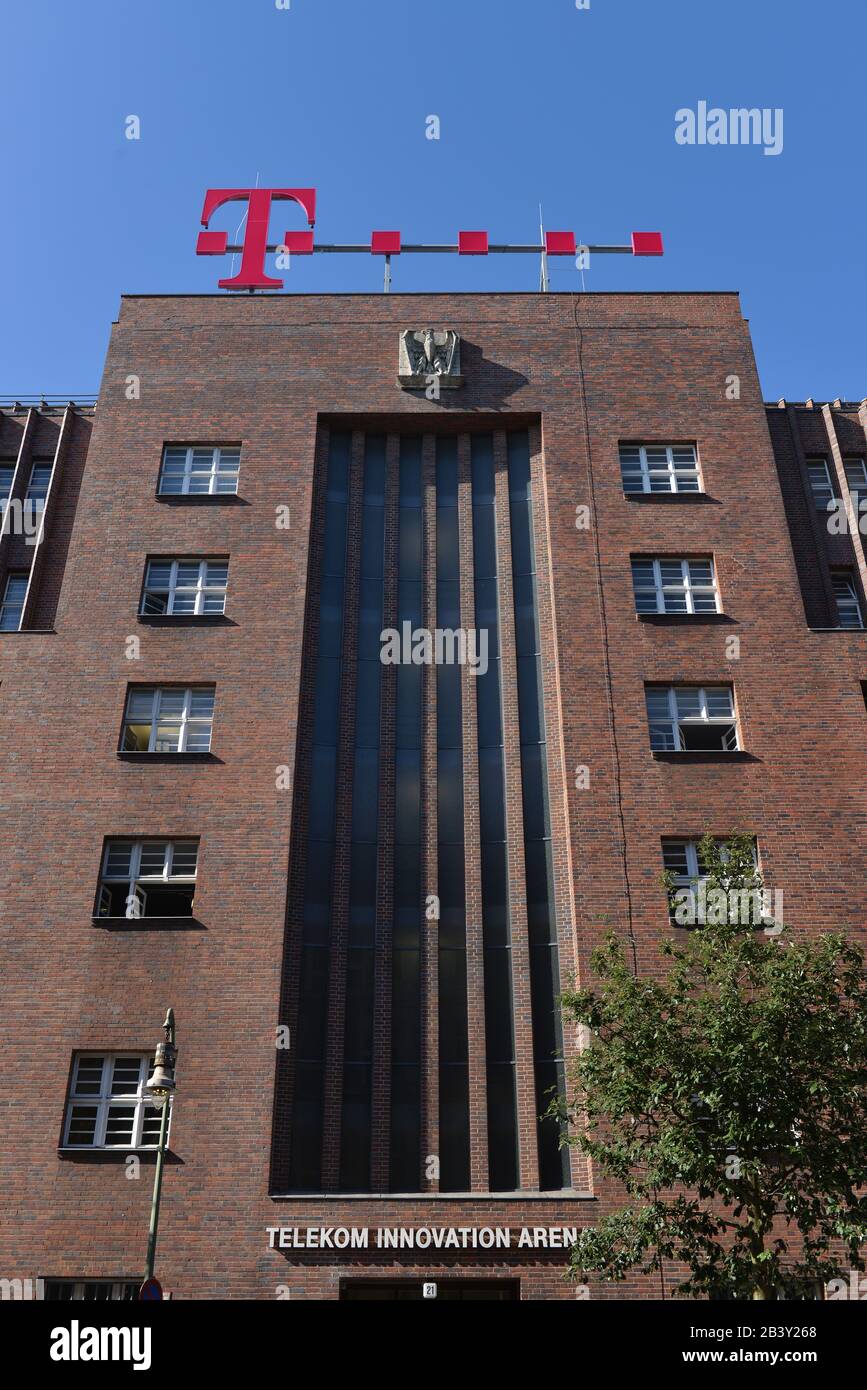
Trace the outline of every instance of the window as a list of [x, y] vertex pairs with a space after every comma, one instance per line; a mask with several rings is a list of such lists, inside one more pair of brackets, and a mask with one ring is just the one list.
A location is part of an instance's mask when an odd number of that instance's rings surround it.
[[662, 445], [620, 444], [620, 462], [623, 486], [625, 494], [687, 492], [697, 493], [702, 491], [696, 451], [694, 445]]
[[75, 1057], [63, 1136], [63, 1147], [106, 1149], [154, 1148], [158, 1146], [162, 1110], [145, 1099], [144, 1088], [153, 1059], [149, 1054], [109, 1054], [78, 1053]]
[[807, 464], [808, 474], [812, 493], [817, 509], [825, 511], [834, 498], [834, 490], [827, 462], [825, 459], [808, 459]]
[[199, 447], [167, 446], [164, 451], [158, 489], [158, 495], [197, 495], [236, 494], [238, 490], [240, 447]]
[[[678, 904], [684, 902], [684, 898], [677, 899], [676, 894], [686, 892], [691, 894], [690, 902], [695, 903], [696, 899], [701, 897], [701, 885], [706, 883], [709, 875], [699, 855], [700, 840], [663, 839], [662, 844], [664, 870], [672, 876], [670, 895], [670, 913], [673, 918]], [[724, 863], [728, 859], [726, 839], [717, 838], [716, 843]], [[758, 871], [758, 853], [754, 843], [753, 856], [755, 866]]]
[[94, 1280], [48, 1279], [44, 1280], [44, 1299], [54, 1301], [137, 1301], [141, 1282], [141, 1278], [137, 1280], [128, 1280], [116, 1281], [100, 1279]]
[[645, 691], [651, 748], [656, 751], [736, 751], [740, 748], [733, 704], [733, 693], [730, 687], [646, 686]]
[[14, 470], [14, 466], [0, 464], [0, 513], [1, 515], [10, 496]]
[[857, 511], [860, 504], [867, 506], [867, 460], [862, 457], [852, 457], [844, 459], [844, 468], [848, 486]]
[[45, 465], [35, 463], [32, 469], [25, 499], [26, 503], [30, 504], [28, 511], [32, 513], [38, 513], [43, 510], [52, 473], [52, 466], [50, 463]]
[[699, 614], [719, 611], [713, 561], [709, 558], [692, 560], [671, 558], [641, 558], [632, 558], [632, 575], [637, 613]]
[[186, 687], [132, 687], [127, 696], [122, 745], [123, 751], [149, 753], [207, 753], [210, 749], [214, 707], [215, 687]]
[[203, 560], [193, 559], [160, 559], [147, 562], [140, 613], [147, 616], [166, 615], [185, 615], [189, 616], [220, 615], [225, 611], [228, 559]]
[[193, 902], [197, 872], [198, 840], [132, 840], [109, 839], [105, 844], [98, 900], [98, 917], [139, 919], [145, 918], [189, 917], [193, 915]]
[[836, 601], [840, 628], [863, 629], [863, 619], [860, 601], [853, 571], [849, 569], [833, 569], [832, 574], [832, 581], [834, 596]]
[[9, 573], [3, 600], [0, 610], [0, 631], [18, 631], [20, 627], [27, 588], [27, 574], [23, 572]]

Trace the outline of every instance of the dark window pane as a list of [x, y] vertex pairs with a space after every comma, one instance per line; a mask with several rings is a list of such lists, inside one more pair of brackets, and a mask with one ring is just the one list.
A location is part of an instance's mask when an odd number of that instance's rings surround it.
[[537, 743], [545, 739], [544, 728], [540, 664], [536, 656], [518, 657], [517, 667], [520, 731], [521, 745]]
[[489, 434], [473, 434], [471, 438], [471, 468], [473, 505], [480, 502], [494, 502], [493, 442], [493, 436]]
[[358, 659], [376, 660], [380, 662], [382, 646], [381, 636], [383, 628], [382, 614], [383, 588], [382, 579], [362, 579], [359, 586], [358, 638]]
[[478, 752], [480, 819], [480, 836], [483, 843], [505, 840], [503, 761], [502, 748], [480, 748]]
[[487, 1092], [489, 1187], [491, 1191], [516, 1191], [518, 1187], [518, 1156], [514, 1067], [510, 1065], [489, 1062], [487, 1069]]
[[521, 759], [525, 837], [527, 841], [544, 839], [550, 836], [550, 819], [547, 790], [546, 745], [533, 744], [521, 747]]
[[328, 946], [305, 945], [302, 950], [300, 995], [304, 1005], [300, 1009], [295, 1045], [300, 1061], [324, 1060], [329, 956]]
[[531, 541], [531, 514], [527, 503], [514, 501], [511, 504], [511, 540], [513, 569], [515, 576], [526, 576], [532, 573], [534, 569], [533, 551]]
[[474, 678], [477, 704], [478, 742], [480, 747], [501, 746], [503, 741], [500, 706], [500, 662], [492, 661], [485, 673]]
[[512, 1062], [514, 1058], [514, 1041], [512, 1020], [511, 951], [503, 947], [486, 948], [484, 955], [484, 966], [486, 1053], [489, 1062]]
[[343, 577], [324, 577], [321, 586], [319, 620], [318, 653], [319, 657], [339, 657], [341, 653], [343, 606]]
[[468, 1191], [470, 1178], [469, 1151], [468, 1074], [466, 1066], [445, 1066], [440, 1068], [440, 1158], [441, 1164], [440, 1191]]
[[417, 1192], [421, 1185], [421, 1160], [420, 1149], [421, 1127], [421, 1070], [415, 1066], [393, 1066], [391, 1080], [390, 1189], [395, 1192]]
[[377, 832], [379, 757], [377, 748], [357, 748], [355, 755], [353, 790], [352, 837], [355, 842], [376, 842]]
[[380, 701], [383, 666], [379, 660], [358, 661], [356, 672], [356, 708], [355, 739], [356, 745], [377, 748], [379, 744], [380, 730]]
[[392, 964], [393, 1011], [392, 1016], [392, 1059], [395, 1063], [418, 1062], [421, 1054], [420, 987], [419, 951], [397, 950], [393, 953]]
[[415, 750], [399, 749], [396, 753], [395, 802], [395, 823], [396, 841], [398, 845], [419, 843], [421, 822], [421, 785], [420, 753]]
[[436, 490], [438, 507], [456, 507], [458, 487], [457, 454], [457, 441], [455, 437], [438, 437], [436, 448]]
[[324, 1075], [322, 1063], [308, 1063], [298, 1062], [296, 1069], [294, 1102], [290, 1157], [290, 1183], [293, 1188], [313, 1191], [320, 1190], [321, 1184], [322, 1079]]
[[346, 1062], [368, 1062], [372, 1055], [373, 1028], [374, 951], [370, 949], [350, 948], [347, 953], [346, 1002], [344, 1045], [344, 1057]]
[[446, 581], [438, 580], [436, 588], [437, 602], [437, 625], [444, 629], [458, 629], [461, 625], [460, 592], [459, 581]]
[[401, 581], [398, 586], [398, 628], [405, 621], [410, 621], [413, 630], [421, 626], [422, 620], [422, 586], [420, 582], [408, 581]]
[[347, 513], [347, 507], [345, 503], [328, 502], [325, 509], [325, 523], [323, 553], [323, 575], [343, 575], [345, 568]]
[[440, 1062], [445, 1063], [465, 1062], [467, 1057], [467, 1008], [466, 951], [441, 948], [439, 952], [439, 1030]]
[[473, 506], [473, 526], [474, 572], [477, 578], [496, 577], [496, 548], [495, 517], [493, 505]]
[[[568, 1150], [559, 1146], [560, 1131], [557, 1122], [552, 1119], [540, 1119], [537, 1127], [541, 1191], [553, 1191], [570, 1187]], [[553, 1063], [536, 1063], [537, 1108], [540, 1116], [544, 1114], [555, 1090], [563, 1091], [562, 1067]]]
[[461, 667], [455, 664], [436, 666], [437, 713], [437, 742], [440, 749], [451, 749], [460, 750], [462, 743]]
[[399, 572], [401, 580], [420, 580], [422, 573], [422, 518], [420, 510], [401, 508], [399, 514]]
[[305, 940], [329, 940], [332, 882], [333, 843], [311, 840], [308, 846], [305, 887], [304, 921], [305, 925], [304, 932]]
[[418, 846], [403, 845], [395, 858], [394, 875], [394, 908], [393, 939], [395, 947], [412, 947], [418, 945], [424, 908], [422, 903], [421, 884], [421, 852]]
[[314, 745], [311, 756], [311, 778], [312, 794], [310, 798], [309, 834], [316, 839], [326, 840], [332, 836], [334, 830], [336, 760], [336, 749], [332, 747]]
[[509, 431], [507, 438], [507, 447], [510, 500], [528, 500], [530, 496], [530, 470], [529, 437], [527, 431]]
[[369, 1065], [344, 1067], [341, 1142], [340, 1187], [344, 1192], [369, 1191], [370, 1183], [371, 1076], [371, 1069]]
[[540, 651], [534, 575], [515, 576], [514, 583], [515, 617], [516, 623], [516, 650], [519, 657]]
[[317, 665], [313, 739], [315, 743], [336, 745], [338, 729], [341, 664], [337, 659], [319, 659]]
[[379, 577], [383, 576], [384, 558], [384, 508], [365, 506], [362, 510], [362, 538], [360, 572], [362, 578]]
[[440, 581], [456, 579], [459, 573], [458, 524], [458, 514], [456, 509], [442, 508], [437, 510], [436, 529], [437, 577]]
[[461, 945], [465, 939], [465, 865], [463, 844], [455, 845], [438, 845], [438, 894], [440, 902], [439, 939], [442, 945]]
[[525, 855], [528, 925], [531, 940], [542, 941], [556, 941], [554, 918], [554, 893], [549, 841], [539, 840], [525, 843]]
[[437, 796], [438, 812], [438, 835], [440, 843], [463, 843], [463, 780], [462, 755], [460, 749], [440, 749], [438, 756]]
[[332, 434], [330, 440], [326, 495], [329, 501], [346, 501], [348, 497], [349, 468], [351, 453], [351, 435], [347, 432]]
[[484, 934], [486, 943], [497, 945], [507, 944], [509, 939], [507, 893], [507, 855], [505, 842], [481, 845], [481, 872]]
[[498, 629], [498, 605], [497, 582], [495, 578], [476, 579], [475, 588], [475, 625], [478, 630], [487, 632], [488, 655], [489, 661], [495, 660], [499, 654]]
[[397, 668], [396, 715], [396, 747], [401, 748], [417, 749], [421, 747], [422, 718], [423, 666], [404, 664]]
[[363, 487], [363, 500], [365, 504], [384, 505], [385, 487], [385, 437], [381, 435], [367, 435], [365, 442], [365, 449]]
[[401, 507], [420, 507], [422, 500], [421, 494], [422, 480], [421, 464], [422, 450], [422, 441], [420, 436], [403, 436], [400, 443], [399, 480], [399, 502]]
[[530, 945], [530, 959], [534, 1052], [537, 1061], [546, 1061], [555, 1057], [562, 1047], [562, 1038], [559, 1006], [556, 1002], [560, 992], [557, 946]]
[[353, 843], [351, 850], [349, 920], [349, 934], [352, 945], [369, 945], [373, 943], [375, 934], [377, 874], [377, 847], [375, 843]]

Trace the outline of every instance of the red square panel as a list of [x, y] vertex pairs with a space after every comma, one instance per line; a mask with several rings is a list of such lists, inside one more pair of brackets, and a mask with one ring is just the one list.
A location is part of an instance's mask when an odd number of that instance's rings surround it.
[[632, 244], [632, 253], [636, 256], [642, 255], [647, 256], [663, 256], [663, 247], [662, 234], [658, 232], [633, 232], [631, 236]]
[[460, 231], [459, 236], [459, 255], [488, 255], [488, 233], [484, 231]]
[[554, 232], [550, 231], [545, 234], [546, 246], [546, 254], [553, 256], [562, 255], [575, 256], [577, 251], [575, 234], [571, 232]]
[[196, 253], [200, 255], [220, 255], [225, 253], [228, 242], [227, 232], [215, 231], [201, 231], [198, 236]]
[[373, 231], [371, 239], [371, 253], [375, 255], [399, 255], [401, 251], [401, 233], [397, 231]]
[[303, 232], [286, 232], [282, 243], [289, 253], [299, 255], [313, 255], [314, 237], [313, 231]]

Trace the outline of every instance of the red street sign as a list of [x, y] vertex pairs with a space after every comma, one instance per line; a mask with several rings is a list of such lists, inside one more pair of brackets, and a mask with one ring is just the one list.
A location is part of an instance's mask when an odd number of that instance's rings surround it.
[[149, 1278], [143, 1282], [139, 1291], [138, 1298], [141, 1301], [161, 1301], [163, 1298], [163, 1291], [160, 1282], [155, 1278]]

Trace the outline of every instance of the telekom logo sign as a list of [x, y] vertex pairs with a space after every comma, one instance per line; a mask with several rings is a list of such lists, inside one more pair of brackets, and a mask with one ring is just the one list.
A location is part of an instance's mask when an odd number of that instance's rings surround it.
[[[314, 243], [316, 190], [312, 188], [235, 188], [207, 190], [201, 220], [205, 230], [199, 233], [196, 251], [200, 255], [241, 254], [238, 273], [217, 282], [220, 288], [235, 291], [280, 290], [284, 282], [265, 273], [265, 258], [268, 253], [307, 255], [323, 252], [365, 253], [385, 257], [384, 290], [391, 288], [391, 258], [406, 253], [440, 253], [479, 256], [500, 253], [530, 253], [540, 255], [540, 290], [548, 290], [548, 258], [552, 256], [573, 256], [580, 270], [588, 267], [590, 254], [629, 254], [635, 256], [660, 256], [664, 251], [660, 232], [632, 232], [629, 245], [579, 245], [574, 232], [540, 230], [540, 242], [529, 244], [490, 243], [487, 231], [459, 231], [456, 244], [405, 244], [400, 231], [373, 231], [369, 243], [350, 245]], [[280, 244], [269, 244], [268, 233], [273, 202], [296, 202], [306, 214], [309, 231], [287, 231]], [[240, 245], [230, 245], [227, 232], [208, 229], [212, 216], [223, 205], [240, 201], [247, 204], [243, 241]]]
[[[316, 189], [273, 189], [247, 188], [243, 189], [210, 189], [206, 192], [201, 221], [206, 229], [213, 213], [226, 203], [246, 200], [248, 205], [240, 267], [237, 275], [217, 281], [220, 288], [238, 290], [281, 289], [284, 281], [265, 275], [265, 257], [268, 250], [268, 232], [272, 200], [296, 202], [304, 209], [310, 228], [315, 225]], [[198, 255], [223, 255], [229, 250], [228, 233], [207, 230], [199, 234], [197, 248]], [[284, 241], [287, 250], [302, 253], [313, 251], [313, 235], [311, 231], [302, 233], [287, 232]]]

